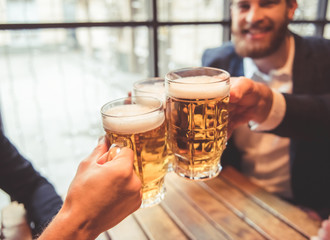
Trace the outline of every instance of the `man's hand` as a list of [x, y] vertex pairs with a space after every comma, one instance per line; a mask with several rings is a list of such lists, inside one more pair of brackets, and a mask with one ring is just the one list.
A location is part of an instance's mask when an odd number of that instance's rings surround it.
[[133, 170], [133, 154], [132, 150], [128, 148], [124, 148], [110, 161], [108, 161], [108, 147], [103, 138], [91, 155], [81, 162], [74, 178], [69, 188], [68, 193], [62, 208], [41, 236], [40, 239], [94, 239], [102, 232], [114, 226], [140, 207], [142, 199], [141, 186], [140, 180]]
[[231, 78], [230, 102], [229, 109], [228, 137], [230, 137], [234, 129], [241, 125], [248, 123], [249, 121], [253, 121], [257, 123], [262, 123], [267, 117], [270, 111], [272, 105], [273, 99], [273, 95], [272, 91], [269, 87], [264, 84], [255, 82], [253, 80], [243, 77], [236, 78]]

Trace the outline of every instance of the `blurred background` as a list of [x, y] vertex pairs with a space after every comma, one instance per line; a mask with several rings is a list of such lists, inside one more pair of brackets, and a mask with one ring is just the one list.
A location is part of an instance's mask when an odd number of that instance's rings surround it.
[[[183, 67], [201, 65], [201, 56], [204, 49], [218, 46], [230, 39], [230, 27], [229, 0], [77, 0], [0, 0], [0, 107], [5, 133], [23, 155], [27, 157], [39, 171], [53, 183], [60, 194], [64, 195], [73, 177], [79, 163], [83, 159], [93, 150], [99, 136], [103, 135], [101, 124], [100, 109], [103, 104], [114, 99], [127, 96], [127, 92], [132, 90], [132, 82], [150, 76], [163, 76], [167, 71]], [[302, 35], [315, 35], [330, 39], [330, 7], [327, 0], [298, 0], [299, 8], [296, 12], [295, 19], [290, 25], [291, 30]], [[0, 190], [0, 208], [7, 204], [10, 200], [6, 194]]]

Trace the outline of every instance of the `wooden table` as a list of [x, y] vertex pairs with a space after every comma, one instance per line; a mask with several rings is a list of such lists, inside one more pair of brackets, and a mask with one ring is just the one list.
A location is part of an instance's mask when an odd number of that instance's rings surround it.
[[225, 167], [217, 178], [203, 182], [195, 182], [181, 178], [172, 173], [166, 176], [166, 184], [167, 192], [164, 201], [160, 204], [151, 208], [141, 209], [131, 215], [118, 225], [107, 232], [112, 240], [129, 239], [139, 240], [146, 239], [166, 240], [193, 239], [237, 239], [241, 240], [254, 239], [274, 239], [285, 240], [308, 239], [316, 234], [321, 223], [310, 218], [305, 212], [269, 193], [252, 183], [248, 179], [231, 167]]
[[[248, 179], [231, 167], [225, 167], [217, 178], [203, 182], [190, 181], [177, 176], [173, 173], [166, 175], [166, 184], [167, 192], [163, 202], [153, 207], [139, 210], [129, 216], [115, 227], [101, 234], [97, 239], [102, 240], [108, 239], [117, 240], [142, 240], [147, 239], [164, 240], [199, 239], [203, 240], [212, 239], [237, 239], [241, 240], [274, 239], [285, 240], [308, 239], [316, 234], [321, 223], [310, 218], [305, 212], [267, 192], [252, 183]], [[22, 222], [24, 218], [24, 212], [15, 210], [17, 216], [13, 219], [13, 203], [2, 214], [2, 223], [1, 236], [7, 235], [6, 239], [31, 239], [31, 237], [16, 237], [20, 234], [28, 234], [29, 232]]]

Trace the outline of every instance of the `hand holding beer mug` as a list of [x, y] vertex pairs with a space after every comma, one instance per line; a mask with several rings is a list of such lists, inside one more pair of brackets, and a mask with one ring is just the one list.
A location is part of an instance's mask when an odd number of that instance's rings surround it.
[[217, 176], [221, 170], [220, 159], [227, 142], [228, 109], [230, 85], [230, 75], [225, 71], [220, 69], [203, 67], [197, 68], [186, 68], [173, 71], [166, 74], [165, 79], [167, 99], [166, 106], [168, 125], [168, 141], [175, 158], [173, 165], [174, 171], [180, 176], [195, 180], [206, 180]]
[[[165, 114], [166, 116], [166, 100], [165, 83], [165, 79], [160, 77], [152, 77], [144, 79], [135, 82], [133, 85], [133, 96], [149, 96], [159, 98], [163, 103]], [[172, 164], [174, 160], [174, 156], [167, 143], [166, 152], [167, 150], [167, 156], [169, 164], [168, 165], [168, 170], [170, 173], [173, 169]]]
[[165, 192], [164, 179], [168, 166], [168, 161], [166, 156], [165, 116], [162, 102], [158, 99], [150, 97], [129, 97], [116, 100], [105, 104], [101, 109], [103, 124], [107, 137], [111, 143], [121, 147], [130, 147], [134, 152], [134, 168], [142, 183], [142, 189], [143, 195], [141, 208], [152, 206], [158, 203], [164, 198]]

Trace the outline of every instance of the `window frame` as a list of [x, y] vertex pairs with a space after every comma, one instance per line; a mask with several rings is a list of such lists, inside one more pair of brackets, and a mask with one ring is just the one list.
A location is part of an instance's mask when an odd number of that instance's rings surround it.
[[[150, 11], [151, 20], [141, 21], [114, 21], [92, 22], [83, 22], [43, 23], [20, 23], [0, 24], [0, 30], [18, 30], [41, 29], [49, 29], [56, 28], [69, 29], [76, 28], [113, 27], [147, 27], [149, 31], [149, 50], [150, 54], [149, 63], [150, 74], [153, 76], [159, 76], [159, 68], [158, 64], [159, 60], [158, 31], [159, 27], [166, 26], [170, 27], [173, 26], [196, 25], [223, 25], [223, 42], [229, 41], [231, 37], [230, 26], [231, 22], [230, 17], [230, 0], [224, 0], [224, 13], [223, 11], [224, 20], [220, 21], [191, 21], [187, 22], [179, 21], [158, 21], [157, 0], [151, 0], [151, 6], [149, 10]], [[324, 30], [326, 25], [330, 23], [330, 21], [326, 19], [328, 0], [318, 0], [317, 14], [318, 20], [294, 20], [289, 24], [312, 24], [316, 26], [316, 31], [315, 36], [324, 36]]]

